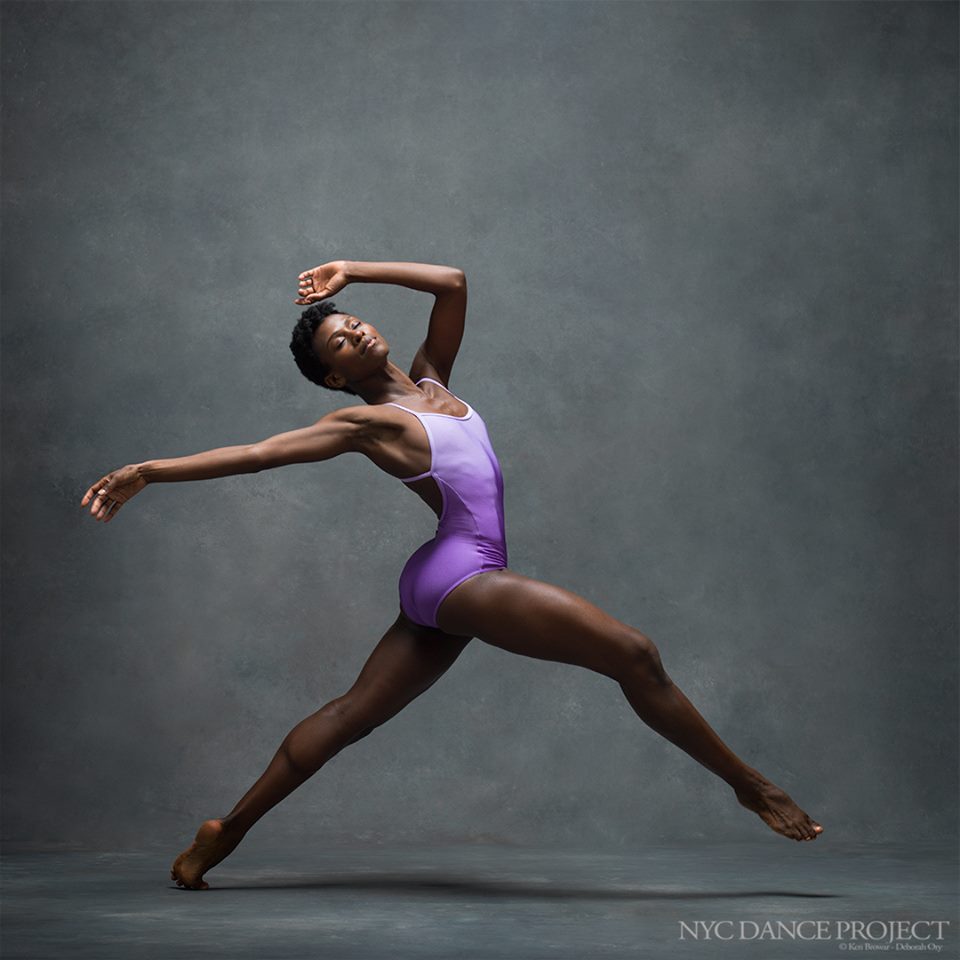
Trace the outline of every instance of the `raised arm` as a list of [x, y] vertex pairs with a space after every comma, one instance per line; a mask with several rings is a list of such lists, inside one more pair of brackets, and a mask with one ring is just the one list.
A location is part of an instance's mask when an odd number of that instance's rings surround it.
[[447, 385], [463, 337], [467, 302], [467, 287], [465, 273], [457, 267], [411, 262], [376, 262], [337, 260], [299, 274], [299, 297], [295, 303], [307, 304], [331, 297], [350, 283], [362, 282], [395, 284], [434, 294], [435, 300], [429, 320], [426, 338], [419, 347], [411, 366], [410, 377], [415, 380], [428, 375]]
[[413, 262], [382, 262], [350, 261], [343, 261], [345, 275], [348, 283], [360, 282], [394, 284], [439, 295], [457, 288], [464, 277], [463, 271], [456, 267]]
[[356, 406], [334, 411], [310, 426], [279, 434], [255, 443], [218, 448], [179, 458], [150, 460], [137, 464], [130, 464], [105, 475], [88, 489], [81, 502], [82, 507], [92, 500], [90, 512], [98, 520], [109, 522], [122, 505], [143, 489], [148, 483], [202, 480], [234, 475], [252, 473], [288, 464], [325, 460], [360, 448], [371, 422], [367, 406]]
[[345, 261], [345, 271], [349, 282], [395, 283], [433, 293], [435, 300], [429, 319], [427, 335], [415, 354], [409, 375], [414, 381], [428, 375], [447, 385], [464, 335], [467, 299], [467, 285], [464, 271], [454, 267], [415, 263]]

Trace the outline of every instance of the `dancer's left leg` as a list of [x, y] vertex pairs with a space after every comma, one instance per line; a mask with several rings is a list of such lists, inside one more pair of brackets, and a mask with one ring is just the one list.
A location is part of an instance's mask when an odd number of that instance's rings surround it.
[[207, 820], [199, 827], [193, 844], [178, 856], [171, 869], [171, 877], [181, 886], [196, 889], [207, 889], [202, 873], [223, 860], [234, 849], [257, 820], [309, 778], [342, 749], [362, 739], [429, 688], [450, 667], [472, 638], [465, 636], [455, 636], [414, 623], [401, 613], [373, 650], [352, 688], [297, 724], [284, 739], [266, 770], [224, 818]]

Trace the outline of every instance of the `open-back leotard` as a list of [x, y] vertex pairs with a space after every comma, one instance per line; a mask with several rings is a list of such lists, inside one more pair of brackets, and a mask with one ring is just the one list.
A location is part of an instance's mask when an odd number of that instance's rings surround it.
[[[426, 432], [431, 453], [431, 469], [414, 477], [402, 478], [404, 484], [432, 475], [442, 494], [442, 508], [435, 537], [416, 550], [405, 564], [399, 580], [400, 608], [410, 619], [421, 625], [438, 628], [437, 613], [442, 601], [455, 587], [479, 573], [505, 568], [507, 564], [503, 501], [503, 479], [499, 463], [492, 447], [485, 423], [470, 405], [461, 400], [468, 410], [464, 417], [414, 410], [394, 402], [388, 402], [416, 416]], [[460, 400], [439, 381], [426, 377], [416, 381], [430, 380]]]

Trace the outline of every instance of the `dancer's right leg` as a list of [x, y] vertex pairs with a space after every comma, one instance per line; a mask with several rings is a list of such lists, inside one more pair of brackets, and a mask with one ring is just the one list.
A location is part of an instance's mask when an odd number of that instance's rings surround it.
[[203, 873], [228, 855], [257, 820], [309, 778], [342, 749], [368, 735], [432, 685], [450, 667], [471, 639], [416, 625], [401, 613], [373, 650], [352, 688], [297, 724], [284, 739], [265, 771], [224, 818], [205, 821], [198, 830], [194, 843], [178, 857], [171, 869], [171, 878], [187, 888], [204, 889]]
[[739, 802], [760, 816], [772, 830], [797, 841], [815, 839], [823, 829], [782, 790], [734, 754], [668, 675], [657, 647], [649, 637], [571, 591], [505, 569], [481, 573], [457, 586], [443, 601], [438, 612], [438, 621], [446, 630], [474, 636], [487, 643], [524, 656], [567, 663], [592, 670], [616, 680], [637, 716], [663, 737], [675, 744], [732, 787]]

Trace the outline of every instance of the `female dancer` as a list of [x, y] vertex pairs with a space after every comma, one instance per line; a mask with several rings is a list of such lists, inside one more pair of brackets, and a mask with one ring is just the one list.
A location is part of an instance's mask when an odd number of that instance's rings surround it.
[[[781, 790], [731, 752], [668, 675], [652, 639], [575, 594], [508, 569], [504, 528], [502, 475], [480, 414], [446, 388], [463, 333], [468, 290], [462, 270], [428, 264], [333, 261], [300, 274], [297, 304], [308, 305], [295, 328], [290, 346], [301, 372], [317, 385], [361, 397], [363, 404], [340, 408], [309, 426], [247, 445], [218, 448], [190, 456], [131, 464], [106, 474], [87, 490], [82, 500], [96, 520], [110, 522], [122, 506], [149, 483], [208, 479], [333, 458], [349, 451], [361, 452], [380, 468], [409, 486], [440, 518], [436, 535], [411, 556], [400, 575], [398, 616], [375, 647], [351, 689], [296, 725], [286, 736], [266, 770], [225, 817], [202, 822], [191, 845], [172, 863], [171, 876], [181, 888], [208, 889], [202, 876], [235, 848], [253, 824], [345, 747], [366, 736], [426, 690], [449, 668], [473, 637], [518, 654], [581, 666], [614, 679], [641, 720], [729, 784], [740, 804], [757, 813], [774, 831], [797, 841], [814, 839], [823, 830]], [[435, 294], [427, 334], [407, 375], [389, 359], [389, 344], [371, 324], [337, 310], [329, 298], [352, 282], [394, 283]]]

